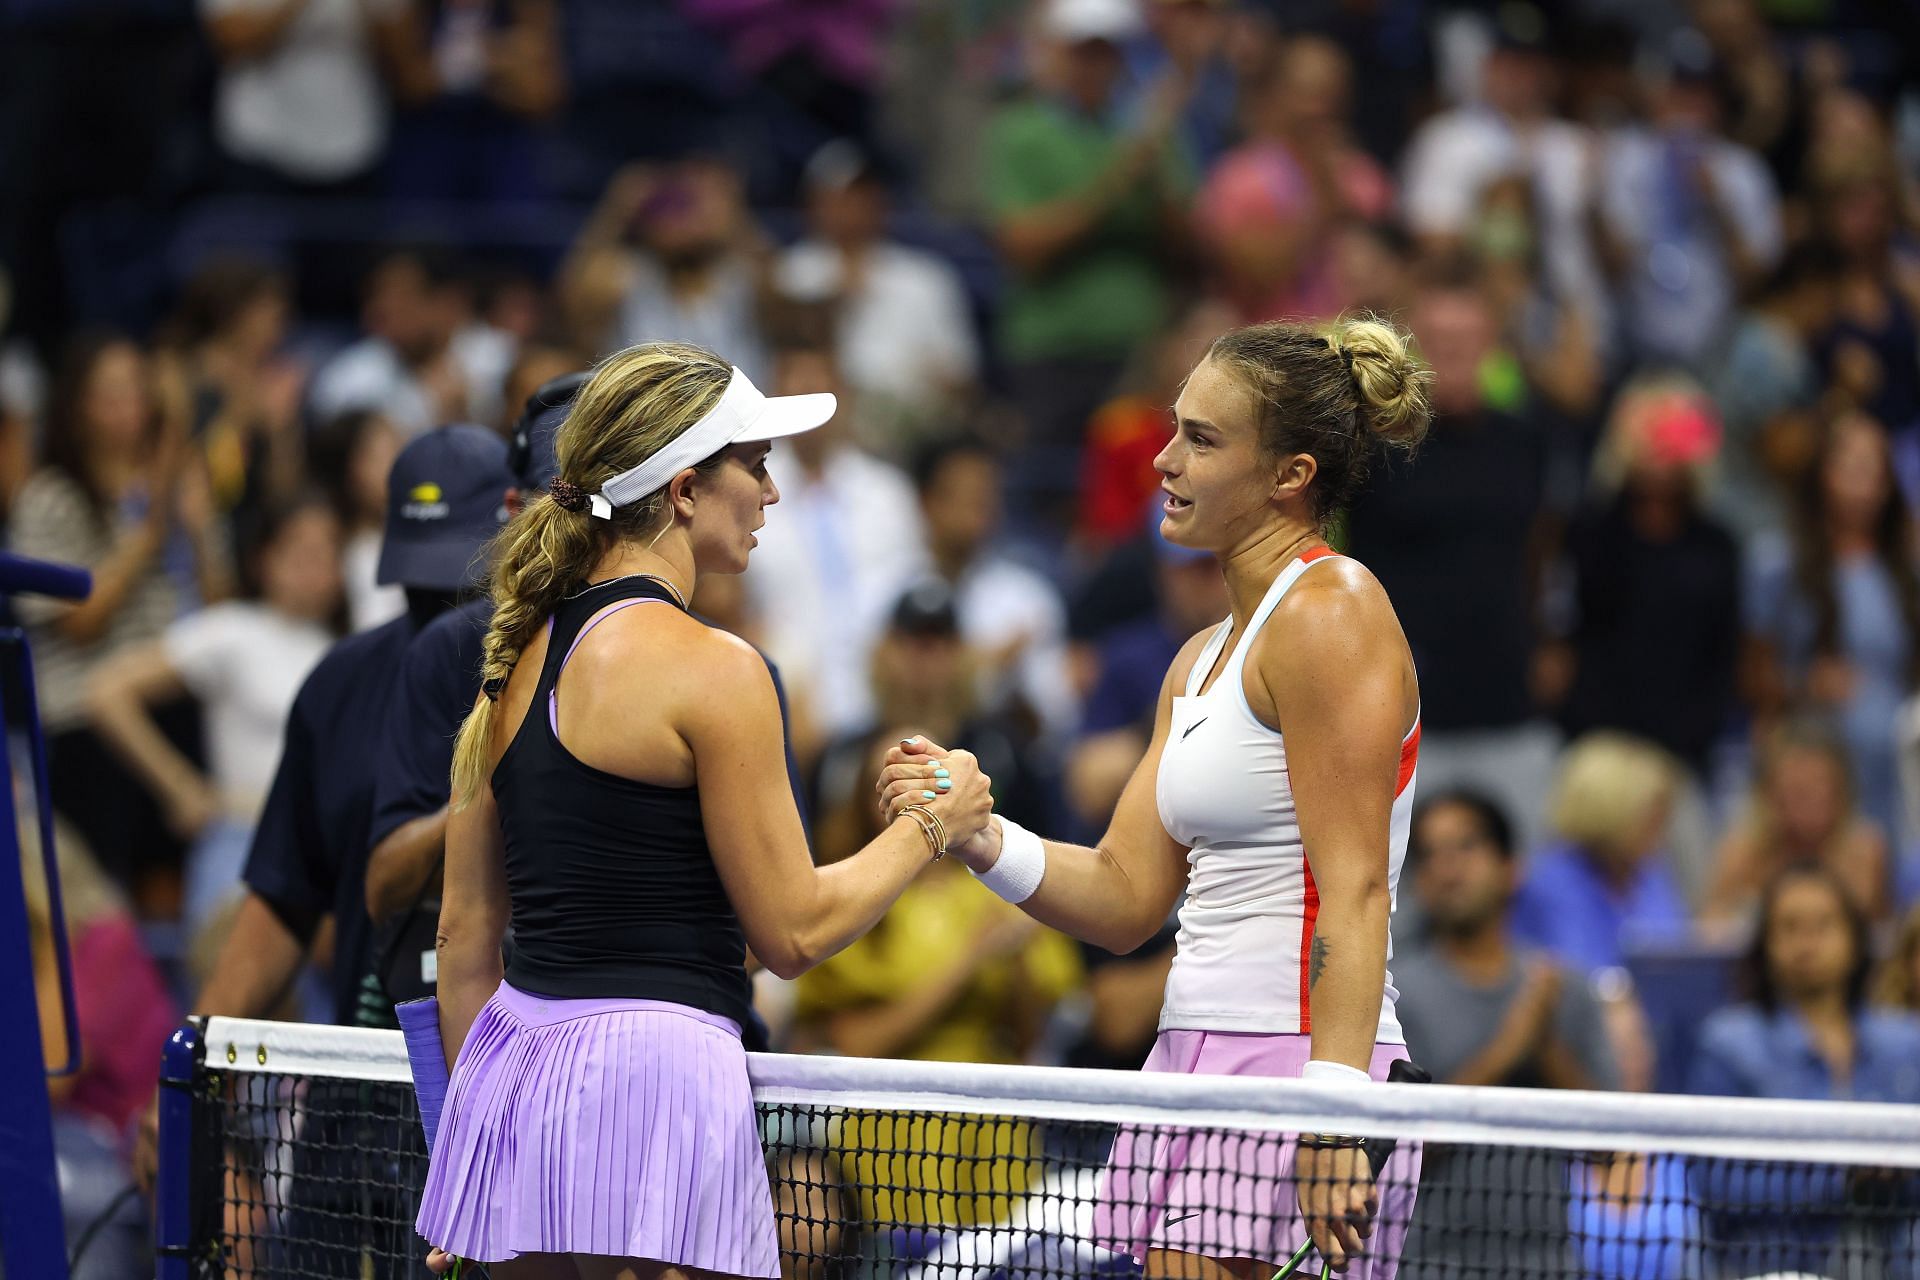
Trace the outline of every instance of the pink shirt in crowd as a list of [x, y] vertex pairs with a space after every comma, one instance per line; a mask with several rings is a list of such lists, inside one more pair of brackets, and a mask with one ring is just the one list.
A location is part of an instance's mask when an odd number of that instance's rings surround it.
[[131, 916], [111, 913], [79, 927], [70, 936], [77, 1011], [83, 1049], [82, 1069], [66, 1105], [73, 1110], [99, 1117], [124, 1135], [153, 1092], [164, 1044], [180, 1020], [176, 1005], [143, 943]]

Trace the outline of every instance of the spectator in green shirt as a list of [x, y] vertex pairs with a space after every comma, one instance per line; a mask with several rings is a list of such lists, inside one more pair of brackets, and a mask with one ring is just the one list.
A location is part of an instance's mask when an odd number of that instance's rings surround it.
[[999, 331], [1014, 396], [1026, 417], [1038, 464], [1060, 463], [1070, 486], [1072, 453], [1093, 410], [1109, 395], [1125, 361], [1166, 321], [1169, 311], [1168, 250], [1181, 239], [1184, 207], [1192, 189], [1192, 173], [1174, 137], [1180, 112], [1192, 89], [1192, 76], [1175, 69], [1151, 89], [1135, 119], [1127, 119], [1121, 92], [1125, 68], [1119, 44], [1142, 28], [1135, 0], [1048, 0], [1039, 17], [1034, 93], [1001, 109], [989, 125], [986, 173], [997, 242], [1011, 274]]

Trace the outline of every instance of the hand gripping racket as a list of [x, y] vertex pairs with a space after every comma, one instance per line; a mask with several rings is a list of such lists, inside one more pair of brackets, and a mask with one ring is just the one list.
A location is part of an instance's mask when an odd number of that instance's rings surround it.
[[[1362, 1149], [1366, 1152], [1372, 1177], [1377, 1182], [1383, 1169], [1397, 1147], [1397, 1138], [1370, 1138], [1362, 1140]], [[1388, 1083], [1424, 1084], [1433, 1082], [1431, 1074], [1410, 1060], [1399, 1060], [1391, 1066]], [[1273, 1275], [1272, 1280], [1290, 1280], [1300, 1269], [1313, 1245], [1310, 1239], [1303, 1241], [1287, 1262]], [[1331, 1273], [1331, 1263], [1323, 1260], [1319, 1280], [1329, 1280]]]

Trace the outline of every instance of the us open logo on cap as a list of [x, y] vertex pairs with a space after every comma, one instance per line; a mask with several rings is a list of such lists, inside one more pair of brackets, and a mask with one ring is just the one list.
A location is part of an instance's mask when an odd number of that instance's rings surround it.
[[432, 481], [415, 485], [409, 492], [408, 501], [402, 508], [402, 516], [408, 520], [433, 521], [447, 518], [450, 514], [451, 507], [444, 499], [440, 486]]

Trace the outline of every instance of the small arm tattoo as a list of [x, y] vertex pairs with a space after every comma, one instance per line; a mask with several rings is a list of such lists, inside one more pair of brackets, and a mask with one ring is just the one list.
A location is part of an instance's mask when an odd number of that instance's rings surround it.
[[1308, 982], [1309, 990], [1316, 986], [1325, 968], [1329, 948], [1323, 934], [1315, 933], [1310, 945]]

